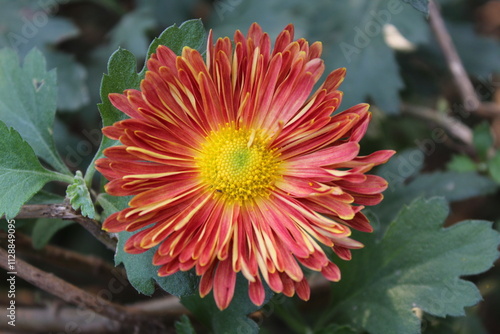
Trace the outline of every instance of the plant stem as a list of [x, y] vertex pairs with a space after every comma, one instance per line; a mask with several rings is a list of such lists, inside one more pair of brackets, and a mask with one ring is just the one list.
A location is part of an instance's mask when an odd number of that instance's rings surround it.
[[[110, 319], [129, 324], [148, 324], [148, 326], [159, 326], [159, 323], [153, 318], [140, 313], [135, 309], [131, 309], [108, 301], [100, 297], [91, 294], [69, 283], [52, 274], [41, 270], [29, 264], [22, 259], [16, 258], [15, 271], [17, 276], [45, 291], [60, 298], [69, 303], [94, 311], [94, 312]], [[4, 249], [0, 247], [0, 266], [8, 271], [12, 271], [8, 266], [8, 252]]]
[[430, 24], [433, 31], [443, 52], [450, 70], [458, 89], [463, 103], [466, 110], [470, 112], [475, 111], [480, 107], [481, 102], [478, 98], [473, 86], [465, 70], [461, 60], [458, 54], [451, 38], [446, 28], [444, 21], [434, 0], [429, 0], [429, 10]]
[[81, 215], [74, 210], [69, 203], [59, 203], [57, 204], [42, 204], [24, 205], [16, 217], [17, 219], [28, 218], [58, 218], [68, 220], [73, 220], [81, 225], [110, 250], [116, 251], [117, 241], [101, 229], [101, 224], [97, 221]]

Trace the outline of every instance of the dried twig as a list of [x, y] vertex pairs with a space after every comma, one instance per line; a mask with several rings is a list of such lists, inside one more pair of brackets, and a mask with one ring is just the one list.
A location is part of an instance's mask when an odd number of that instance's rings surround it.
[[479, 99], [471, 81], [466, 72], [462, 62], [458, 54], [451, 38], [446, 28], [445, 24], [438, 7], [434, 0], [429, 0], [429, 7], [430, 24], [446, 59], [449, 68], [459, 92], [466, 112], [475, 112], [484, 117], [500, 117], [500, 107], [497, 103], [483, 102]]
[[404, 113], [433, 122], [445, 131], [451, 136], [459, 140], [466, 145], [469, 150], [474, 151], [473, 144], [473, 131], [459, 120], [448, 115], [429, 108], [418, 106], [408, 105], [404, 104], [400, 110]]
[[[134, 326], [138, 326], [155, 330], [161, 327], [160, 322], [153, 317], [145, 315], [140, 312], [136, 309], [125, 307], [108, 301], [91, 294], [65, 281], [54, 275], [41, 270], [29, 264], [21, 259], [16, 258], [16, 264], [15, 268], [17, 276], [45, 291], [58, 297], [67, 302], [90, 310], [110, 319]], [[0, 247], [0, 266], [8, 271], [12, 271], [8, 266], [8, 252]]]
[[447, 62], [462, 99], [465, 109], [470, 112], [477, 110], [481, 104], [481, 102], [478, 98], [473, 86], [466, 72], [450, 36], [447, 30], [443, 19], [435, 2], [432, 0], [429, 3], [429, 9], [430, 23], [433, 31], [442, 49]]
[[[52, 245], [46, 245], [41, 249], [37, 250], [33, 249], [31, 238], [19, 232], [16, 232], [16, 252], [21, 253], [26, 258], [36, 260], [37, 263], [44, 262], [64, 268], [72, 271], [85, 272], [89, 272], [95, 275], [112, 275], [119, 278], [121, 282], [127, 281], [126, 274], [123, 268], [119, 267], [115, 267], [110, 263], [98, 257], [83, 254], [67, 249]], [[6, 247], [7, 243], [7, 234], [0, 230], [0, 246]]]
[[116, 250], [117, 241], [101, 229], [101, 224], [95, 220], [83, 216], [74, 210], [69, 203], [61, 203], [57, 204], [44, 204], [24, 205], [15, 219], [32, 218], [58, 218], [66, 220], [73, 220], [81, 225], [108, 248], [114, 251]]
[[[83, 333], [89, 333], [130, 332], [130, 324], [125, 323], [104, 317], [98, 314], [86, 312], [74, 307], [49, 304], [48, 307], [17, 307], [16, 312], [17, 318], [23, 320], [16, 324], [17, 330], [40, 332], [66, 332], [68, 323], [73, 324], [74, 332]], [[171, 325], [182, 314], [188, 312], [175, 296], [167, 296], [129, 305], [128, 307], [149, 316], [155, 316], [161, 319], [162, 323]], [[0, 324], [0, 331], [5, 330], [9, 328], [5, 321]], [[169, 333], [169, 332], [162, 328], [162, 333]], [[172, 328], [172, 333], [176, 332]]]
[[172, 317], [176, 318], [179, 316], [188, 312], [186, 308], [181, 304], [179, 298], [171, 295], [163, 297], [150, 299], [145, 301], [138, 302], [131, 304], [126, 305], [131, 309], [135, 309], [139, 310], [144, 313], [150, 315], [156, 315], [162, 317]]
[[[97, 314], [91, 314], [74, 307], [57, 307], [55, 304], [50, 307], [16, 307], [16, 317], [23, 320], [16, 323], [16, 331], [39, 333], [66, 333], [70, 332], [77, 333], [90, 333], [95, 334], [117, 332], [121, 329], [121, 323], [101, 316]], [[11, 329], [7, 322], [0, 322], [0, 332]]]
[[58, 203], [56, 204], [34, 204], [24, 205], [16, 217], [18, 219], [45, 218], [58, 218], [68, 220], [72, 220], [81, 216], [72, 209], [69, 204], [65, 203]]

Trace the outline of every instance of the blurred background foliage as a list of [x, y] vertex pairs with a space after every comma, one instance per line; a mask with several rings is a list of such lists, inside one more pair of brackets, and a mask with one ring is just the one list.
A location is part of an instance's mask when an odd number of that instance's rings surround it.
[[[364, 101], [372, 103], [373, 121], [362, 147], [365, 152], [381, 149], [395, 149], [401, 153], [379, 173], [391, 182], [385, 201], [370, 213], [379, 232], [385, 228], [404, 204], [408, 204], [418, 197], [444, 196], [451, 204], [451, 212], [446, 221], [446, 227], [464, 219], [484, 219], [492, 221], [500, 231], [499, 189], [500, 179], [500, 114], [472, 113], [466, 109], [439, 45], [430, 28], [426, 14], [399, 0], [214, 0], [187, 0], [181, 1], [135, 0], [0, 0], [0, 47], [13, 47], [22, 59], [34, 46], [43, 51], [49, 68], [57, 68], [58, 92], [57, 111], [54, 132], [57, 147], [65, 162], [73, 171], [86, 169], [99, 145], [101, 120], [95, 104], [100, 102], [99, 88], [109, 57], [119, 47], [130, 50], [138, 60], [138, 69], [142, 67], [150, 41], [168, 26], [193, 18], [202, 18], [207, 29], [213, 29], [215, 37], [232, 35], [235, 29], [246, 30], [252, 22], [257, 22], [274, 38], [289, 22], [295, 25], [296, 36], [323, 42], [326, 73], [338, 67], [347, 67], [347, 77], [341, 88], [345, 93], [341, 110]], [[440, 0], [439, 4], [449, 32], [480, 101], [500, 107], [500, 1], [474, 0]], [[500, 333], [500, 271], [498, 265], [486, 273], [468, 278], [478, 285], [484, 299], [478, 306], [469, 309], [465, 318], [438, 318], [422, 314], [422, 332], [435, 334], [454, 333]], [[24, 224], [24, 230], [32, 236], [35, 248], [40, 249], [48, 242], [112, 261], [112, 254], [78, 227], [67, 222], [52, 224], [41, 218], [36, 224]], [[303, 332], [318, 318], [313, 314], [322, 308], [330, 289], [316, 290], [309, 304], [293, 301], [274, 303], [273, 312], [262, 312], [253, 316], [261, 321], [262, 333], [275, 333], [287, 325], [287, 331]], [[97, 281], [75, 276], [68, 270], [59, 274], [83, 285], [99, 285]], [[315, 331], [317, 333], [355, 333], [351, 327], [335, 326]], [[128, 288], [119, 298], [123, 302], [140, 298]], [[187, 334], [190, 326], [185, 318], [178, 325], [179, 332]], [[33, 298], [27, 291], [25, 303], [43, 303], [40, 296]], [[423, 1], [407, 1], [416, 5]]]

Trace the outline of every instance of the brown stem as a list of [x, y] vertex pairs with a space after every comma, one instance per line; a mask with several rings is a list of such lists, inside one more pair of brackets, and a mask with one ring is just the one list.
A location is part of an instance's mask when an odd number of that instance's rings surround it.
[[[21, 320], [16, 322], [16, 330], [25, 333], [90, 333], [98, 334], [102, 333], [117, 332], [121, 329], [124, 333], [126, 328], [122, 328], [120, 322], [109, 319], [96, 314], [91, 314], [74, 307], [60, 307], [53, 305], [47, 308], [35, 307], [24, 307], [16, 306], [16, 318]], [[0, 323], [0, 332], [12, 329], [12, 326], [8, 325], [5, 320]]]
[[72, 220], [81, 216], [75, 212], [68, 204], [64, 203], [58, 203], [56, 204], [34, 204], [24, 205], [16, 217], [18, 219], [48, 218], [59, 218], [67, 220]]
[[467, 146], [467, 148], [473, 151], [473, 133], [471, 129], [457, 119], [452, 117], [448, 115], [429, 108], [418, 106], [408, 105], [404, 104], [401, 109], [402, 112], [422, 119], [430, 121], [436, 124], [453, 137], [460, 140], [462, 142]]
[[24, 205], [15, 219], [34, 218], [58, 218], [66, 220], [73, 220], [81, 225], [108, 248], [114, 251], [116, 251], [117, 241], [101, 229], [101, 224], [97, 221], [83, 216], [74, 210], [69, 203], [60, 203], [56, 204], [40, 204]]
[[461, 60], [458, 54], [451, 38], [447, 30], [443, 19], [434, 0], [429, 0], [429, 6], [430, 24], [433, 31], [443, 52], [460, 94], [463, 103], [466, 110], [470, 112], [475, 111], [480, 107], [481, 102], [478, 98], [473, 86], [465, 70]]
[[496, 118], [500, 117], [500, 104], [493, 102], [483, 102], [478, 109], [477, 112], [480, 116], [487, 118]]
[[143, 315], [135, 309], [131, 309], [108, 301], [100, 297], [91, 294], [65, 281], [54, 275], [41, 270], [29, 264], [21, 259], [16, 258], [15, 269], [9, 268], [8, 261], [8, 252], [0, 247], [0, 266], [9, 272], [15, 271], [15, 275], [45, 291], [58, 297], [67, 302], [87, 309], [111, 319], [128, 324], [146, 326], [156, 328], [161, 325], [154, 318]]
[[[16, 318], [21, 320], [16, 322], [16, 332], [31, 333], [69, 333], [92, 334], [119, 333], [139, 333], [137, 328], [128, 324], [103, 317], [98, 314], [90, 314], [77, 308], [51, 304], [47, 307], [32, 307], [16, 306]], [[172, 319], [162, 321], [170, 326], [170, 328], [163, 328], [158, 333], [175, 333], [172, 323], [178, 318]], [[8, 325], [6, 320], [0, 323], [0, 333], [11, 333], [7, 330], [12, 330], [12, 326]], [[155, 333], [152, 331], [146, 333]]]
[[[94, 256], [86, 255], [52, 245], [46, 245], [41, 249], [37, 250], [33, 249], [31, 238], [19, 232], [16, 232], [16, 253], [22, 253], [25, 258], [37, 260], [37, 262], [48, 263], [62, 267], [71, 271], [84, 272], [89, 272], [95, 275], [107, 275], [111, 274], [119, 277], [121, 281], [126, 281], [126, 275], [122, 267], [116, 267], [100, 258]], [[6, 248], [7, 242], [7, 236], [6, 232], [0, 231], [0, 245]]]
[[163, 297], [157, 298], [126, 305], [131, 309], [136, 309], [140, 311], [149, 315], [155, 315], [163, 317], [167, 316], [170, 317], [177, 317], [188, 312], [186, 308], [181, 304], [179, 298], [171, 295]]
[[[45, 307], [16, 307], [16, 317], [23, 320], [16, 324], [16, 329], [25, 331], [46, 332], [63, 332], [68, 329], [64, 327], [69, 323], [73, 323], [77, 329], [73, 332], [84, 333], [109, 333], [110, 331], [119, 332], [130, 332], [130, 325], [122, 323], [118, 321], [104, 317], [98, 314], [90, 314], [74, 307], [59, 305], [52, 303]], [[188, 313], [184, 306], [180, 304], [179, 299], [173, 296], [168, 296], [132, 304], [126, 306], [132, 310], [136, 310], [142, 314], [161, 318], [162, 323], [171, 325], [178, 319], [180, 315]], [[10, 329], [5, 322], [0, 322], [0, 330]]]

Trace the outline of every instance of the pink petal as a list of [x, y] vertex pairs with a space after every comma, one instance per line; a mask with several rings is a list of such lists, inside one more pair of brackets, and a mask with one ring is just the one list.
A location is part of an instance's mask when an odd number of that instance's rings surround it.
[[359, 152], [359, 145], [355, 142], [350, 142], [340, 145], [331, 147], [317, 151], [313, 153], [296, 157], [290, 159], [287, 165], [295, 167], [305, 168], [308, 166], [326, 166], [351, 160], [356, 157]]
[[249, 282], [249, 295], [250, 299], [255, 305], [259, 306], [263, 304], [265, 297], [265, 291], [262, 283], [259, 277], [257, 276], [254, 282]]
[[221, 310], [226, 309], [229, 305], [232, 299], [233, 298], [236, 280], [236, 273], [232, 269], [231, 260], [226, 260], [219, 263], [215, 273], [213, 287], [214, 293], [214, 297], [217, 307]]
[[331, 262], [329, 262], [326, 266], [321, 269], [321, 272], [324, 277], [331, 281], [338, 282], [341, 278], [341, 274], [340, 270], [337, 265]]
[[295, 287], [297, 294], [297, 296], [301, 299], [305, 301], [308, 301], [310, 297], [310, 288], [308, 283], [306, 279], [304, 279], [297, 283], [295, 283]]

